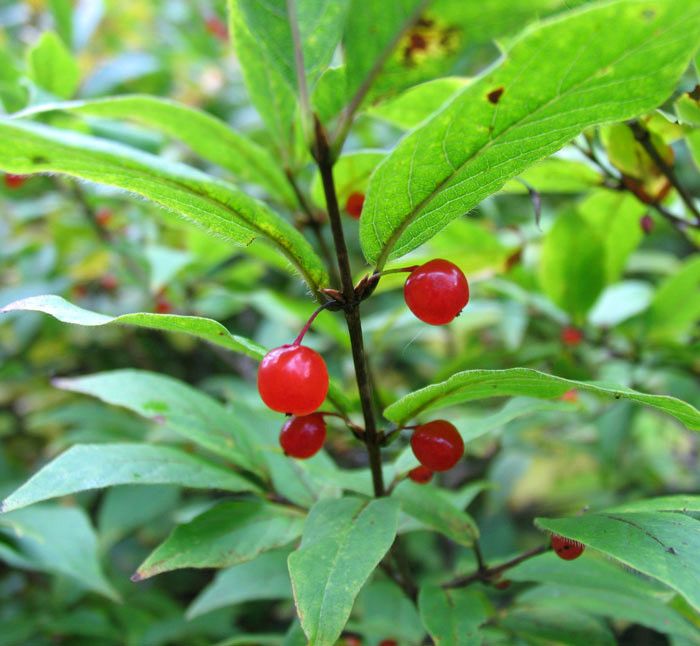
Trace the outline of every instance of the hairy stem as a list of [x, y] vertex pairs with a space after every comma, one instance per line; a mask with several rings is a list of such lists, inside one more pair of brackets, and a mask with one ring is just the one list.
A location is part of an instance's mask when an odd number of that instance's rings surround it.
[[315, 120], [315, 145], [314, 154], [320, 171], [336, 253], [341, 283], [341, 290], [344, 300], [344, 311], [350, 339], [356, 378], [365, 425], [364, 439], [368, 454], [375, 496], [384, 496], [386, 492], [384, 484], [381, 464], [380, 443], [381, 439], [377, 429], [373, 406], [372, 386], [365, 354], [360, 314], [360, 303], [356, 297], [347, 248], [344, 235], [333, 175], [333, 158], [325, 130], [320, 122]]

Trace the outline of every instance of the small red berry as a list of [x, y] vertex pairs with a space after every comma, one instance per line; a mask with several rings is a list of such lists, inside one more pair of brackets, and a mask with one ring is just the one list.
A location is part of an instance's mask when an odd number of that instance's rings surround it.
[[359, 637], [350, 635], [351, 636], [345, 636], [343, 639], [344, 646], [360, 646], [362, 645], [362, 641]]
[[563, 401], [574, 403], [578, 402], [578, 394], [575, 389], [571, 389], [562, 394], [560, 398]]
[[222, 20], [215, 16], [213, 16], [206, 19], [205, 24], [208, 32], [220, 40], [224, 41], [228, 41], [228, 30], [226, 24]]
[[409, 308], [417, 318], [429, 324], [436, 325], [443, 325], [449, 323], [459, 314], [469, 301], [469, 288], [467, 280], [463, 273], [455, 264], [443, 259], [434, 259], [414, 269], [407, 278], [404, 287], [404, 297]]
[[584, 545], [577, 541], [554, 534], [551, 537], [551, 545], [556, 554], [561, 558], [565, 560], [573, 560], [581, 556], [584, 550]]
[[317, 413], [305, 416], [293, 417], [286, 421], [280, 433], [279, 441], [285, 455], [300, 459], [305, 459], [313, 456], [322, 448], [326, 435], [326, 426], [323, 416]]
[[417, 426], [411, 438], [411, 445], [414, 455], [423, 466], [433, 471], [445, 471], [454, 467], [461, 458], [464, 452], [464, 443], [459, 433], [453, 424], [445, 420], [435, 420], [425, 424]]
[[575, 327], [570, 326], [566, 326], [562, 329], [560, 337], [562, 342], [566, 345], [574, 347], [580, 344], [583, 339], [583, 332]]
[[349, 195], [346, 204], [346, 212], [355, 219], [359, 219], [360, 218], [365, 199], [365, 195], [360, 192], [354, 192]]
[[167, 314], [171, 313], [173, 308], [171, 303], [163, 296], [159, 296], [156, 300], [155, 305], [155, 312], [161, 314]]
[[95, 215], [95, 219], [100, 226], [104, 227], [108, 226], [112, 218], [112, 213], [110, 209], [106, 208], [100, 208]]
[[4, 182], [7, 188], [12, 189], [17, 189], [21, 187], [27, 180], [28, 176], [23, 175], [9, 174], [5, 174], [4, 178]]
[[258, 369], [258, 389], [261, 397], [266, 405], [273, 410], [284, 413], [298, 415], [307, 415], [315, 411], [325, 399], [329, 385], [329, 378], [325, 362], [319, 354], [310, 348], [300, 345], [284, 345], [267, 352]]
[[430, 469], [422, 465], [416, 467], [409, 471], [408, 476], [411, 480], [417, 483], [422, 484], [426, 484], [432, 479], [433, 475], [433, 471]]
[[508, 589], [511, 585], [512, 581], [508, 579], [503, 579], [493, 584], [497, 589], [502, 590]]
[[104, 290], [109, 291], [113, 291], [117, 289], [118, 285], [118, 280], [114, 275], [110, 274], [105, 274], [100, 280], [100, 285]]
[[384, 639], [386, 640], [382, 640], [379, 644], [379, 646], [398, 646], [398, 642], [396, 640], [392, 639]]
[[649, 235], [652, 231], [654, 227], [654, 221], [650, 214], [646, 214], [640, 218], [640, 226], [645, 235]]

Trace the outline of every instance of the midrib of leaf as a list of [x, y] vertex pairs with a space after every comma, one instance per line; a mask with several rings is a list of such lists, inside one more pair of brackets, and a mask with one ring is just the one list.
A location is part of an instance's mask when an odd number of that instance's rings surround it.
[[336, 550], [332, 561], [331, 568], [324, 587], [323, 594], [319, 608], [318, 616], [316, 624], [317, 629], [316, 637], [318, 633], [321, 623], [321, 619], [324, 615], [324, 610], [331, 581], [336, 571], [339, 556], [343, 548], [347, 545], [348, 539], [353, 529], [353, 524], [357, 519], [368, 507], [368, 503], [364, 503], [352, 516], [343, 537], [341, 542]]
[[[530, 123], [530, 119], [559, 100], [573, 94], [595, 78], [594, 74], [567, 89], [564, 93], [560, 93], [538, 106], [534, 110], [511, 124], [494, 136], [480, 148], [476, 150], [466, 159], [449, 175], [436, 186], [432, 193], [421, 200], [406, 216], [387, 240], [383, 250], [377, 259], [376, 268], [380, 271], [386, 263], [396, 244], [408, 226], [414, 221], [415, 217], [441, 193], [442, 189], [452, 181], [462, 170], [466, 166], [490, 149], [506, 143], [511, 144], [515, 142], [511, 141], [498, 143], [495, 138], [505, 136], [512, 130], [520, 126]], [[642, 42], [635, 48], [627, 51], [606, 65], [601, 65], [598, 69], [616, 66], [626, 58], [636, 52], [647, 47], [651, 42], [658, 41], [661, 35], [677, 27], [688, 19], [686, 15], [682, 21], [671, 24], [659, 34]], [[634, 82], [635, 77], [615, 80], [611, 85]], [[487, 186], [500, 183], [504, 184], [508, 177], [494, 179]], [[562, 83], [580, 58], [580, 54], [571, 65], [567, 73], [563, 78]], [[546, 118], [553, 118], [562, 117], [563, 112]], [[417, 144], [413, 153], [411, 165], [418, 149]], [[560, 18], [549, 22], [550, 24], [566, 19]], [[494, 112], [493, 123], [498, 112], [498, 105]], [[590, 43], [586, 43], [582, 49], [584, 50], [590, 47]], [[619, 105], [627, 102], [619, 101], [610, 102]], [[590, 105], [577, 109], [580, 110], [590, 109]], [[491, 170], [503, 164], [499, 164], [488, 168]], [[569, 130], [572, 126], [560, 129], [564, 131]], [[380, 239], [375, 227], [376, 239]], [[567, 114], [578, 111], [570, 109]], [[447, 158], [449, 165], [453, 166], [452, 162]], [[409, 199], [412, 203], [411, 194], [409, 190]], [[527, 139], [532, 139], [536, 137], [531, 135]], [[508, 59], [503, 57], [501, 63]], [[444, 108], [451, 104], [451, 100]], [[409, 189], [411, 180], [409, 175]], [[453, 100], [460, 95], [456, 94]], [[553, 131], [541, 134], [546, 135]]]

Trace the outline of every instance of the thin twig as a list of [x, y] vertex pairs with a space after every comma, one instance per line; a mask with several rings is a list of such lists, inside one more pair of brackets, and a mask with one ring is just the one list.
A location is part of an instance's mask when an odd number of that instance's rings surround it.
[[653, 144], [649, 131], [636, 120], [632, 120], [627, 123], [635, 138], [641, 145], [672, 186], [675, 188], [682, 200], [694, 216], [700, 225], [700, 212], [694, 202], [693, 198], [687, 190], [678, 179], [673, 168], [665, 161]]
[[333, 161], [327, 135], [322, 124], [315, 118], [315, 144], [313, 152], [321, 175], [336, 253], [344, 303], [344, 311], [350, 339], [356, 378], [364, 420], [365, 431], [364, 439], [368, 454], [375, 496], [382, 496], [386, 494], [383, 478], [380, 449], [381, 437], [377, 430], [373, 407], [372, 388], [365, 353], [359, 306], [354, 287], [348, 252], [344, 235], [333, 175]]
[[[476, 571], [468, 575], [457, 577], [443, 584], [442, 587], [446, 589], [464, 587], [479, 581], [484, 582], [490, 582], [497, 578], [500, 574], [533, 557], [544, 553], [550, 549], [550, 545], [541, 545], [526, 552], [498, 566], [492, 567], [487, 567], [482, 563]], [[477, 556], [477, 562], [480, 557]]]
[[397, 32], [394, 37], [377, 58], [374, 64], [363, 81], [358, 88], [340, 117], [335, 132], [331, 139], [334, 156], [339, 152], [352, 125], [356, 113], [386, 63], [407, 31], [413, 27], [432, 0], [421, 0], [412, 13]]

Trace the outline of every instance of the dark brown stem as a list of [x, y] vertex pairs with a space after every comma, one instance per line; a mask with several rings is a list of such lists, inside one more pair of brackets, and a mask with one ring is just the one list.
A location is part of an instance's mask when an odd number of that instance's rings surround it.
[[368, 454], [375, 496], [385, 496], [385, 491], [381, 461], [380, 447], [381, 437], [377, 430], [373, 407], [372, 387], [366, 360], [360, 314], [360, 303], [356, 297], [347, 248], [344, 235], [333, 175], [333, 159], [326, 133], [322, 124], [315, 118], [315, 146], [313, 152], [320, 170], [336, 253], [344, 303], [344, 311], [350, 339], [356, 378], [364, 420], [365, 431], [364, 439]]
[[687, 207], [695, 217], [696, 221], [700, 224], [700, 212], [696, 206], [692, 197], [685, 187], [681, 184], [676, 175], [674, 170], [662, 157], [659, 152], [653, 144], [649, 131], [637, 120], [628, 121], [628, 125], [635, 137], [669, 182], [676, 190]]
[[475, 547], [475, 553], [477, 553], [477, 561], [480, 565], [476, 571], [468, 575], [458, 577], [443, 584], [442, 587], [446, 589], [464, 587], [479, 581], [486, 583], [490, 582], [497, 578], [500, 574], [533, 557], [544, 553], [550, 549], [550, 545], [543, 545], [527, 551], [520, 555], [495, 567], [487, 567], [484, 562], [480, 558], [480, 553]]

